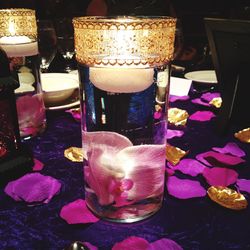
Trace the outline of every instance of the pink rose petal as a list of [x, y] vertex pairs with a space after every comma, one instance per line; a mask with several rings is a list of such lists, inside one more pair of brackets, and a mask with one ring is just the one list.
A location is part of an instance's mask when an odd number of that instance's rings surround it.
[[212, 99], [220, 97], [220, 93], [216, 92], [214, 93], [208, 92], [203, 94], [202, 93], [201, 99], [209, 103]]
[[212, 186], [228, 186], [236, 182], [236, 181], [238, 177], [238, 173], [234, 170], [225, 168], [215, 167], [213, 168], [205, 168], [203, 172], [203, 175], [207, 182]]
[[169, 178], [168, 176], [167, 185], [168, 193], [173, 196], [180, 199], [187, 199], [197, 197], [202, 197], [206, 196], [206, 190], [202, 187], [198, 181], [189, 180], [185, 179], [180, 179], [174, 176], [170, 176]]
[[201, 121], [208, 121], [212, 119], [212, 118], [216, 116], [212, 113], [214, 112], [208, 111], [198, 111], [194, 113], [189, 117], [190, 120]]
[[122, 241], [115, 244], [112, 248], [112, 250], [149, 250], [149, 247], [150, 245], [148, 241], [142, 238], [134, 236], [131, 236]]
[[30, 173], [32, 174], [27, 174], [20, 178], [14, 181], [9, 182], [5, 188], [5, 193], [12, 197], [14, 200], [19, 201], [24, 201], [28, 203], [48, 203], [53, 197], [55, 195], [60, 191], [61, 186], [60, 182], [52, 177], [48, 176], [41, 175], [40, 173]]
[[242, 191], [250, 193], [250, 180], [244, 179], [238, 179], [236, 184], [237, 184], [239, 190]]
[[168, 129], [167, 131], [166, 138], [169, 139], [173, 138], [174, 137], [180, 137], [185, 133], [183, 131], [179, 130], [174, 130]]
[[178, 96], [172, 95], [169, 97], [169, 101], [171, 102], [180, 101], [184, 101], [189, 99], [191, 97], [187, 96]]
[[195, 104], [198, 104], [204, 106], [210, 107], [211, 105], [208, 103], [203, 101], [199, 98], [195, 98], [197, 99], [193, 99], [191, 102]]
[[207, 151], [209, 152], [202, 153], [196, 156], [196, 159], [200, 161], [209, 166], [215, 166], [232, 165], [237, 165], [241, 163], [245, 162], [245, 160], [239, 157], [227, 154], [224, 154], [212, 151]]
[[156, 241], [150, 244], [150, 246], [148, 250], [182, 250], [183, 248], [178, 244], [174, 241], [170, 239], [164, 238], [161, 239]]
[[98, 218], [92, 214], [92, 212], [87, 208], [85, 200], [81, 199], [78, 199], [62, 207], [60, 214], [60, 217], [65, 220], [68, 224], [79, 224], [94, 223], [100, 220]]
[[227, 154], [228, 153], [232, 155], [240, 157], [244, 157], [246, 155], [244, 151], [235, 143], [227, 143], [224, 147], [220, 148], [218, 147], [214, 147], [212, 148], [213, 150], [218, 152], [221, 153]]
[[173, 166], [170, 166], [172, 165], [168, 163], [168, 166], [172, 167], [174, 170], [178, 170], [183, 173], [192, 176], [198, 176], [196, 175], [201, 174], [206, 167], [201, 163], [200, 162], [193, 159], [182, 159], [177, 165]]
[[42, 162], [37, 159], [34, 159], [34, 162], [33, 171], [39, 171], [43, 169], [44, 165]]

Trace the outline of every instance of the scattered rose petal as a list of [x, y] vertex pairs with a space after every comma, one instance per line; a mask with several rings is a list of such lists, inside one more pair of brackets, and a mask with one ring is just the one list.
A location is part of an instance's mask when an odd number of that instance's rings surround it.
[[87, 208], [85, 200], [81, 199], [78, 199], [62, 207], [60, 214], [60, 217], [65, 220], [68, 224], [79, 224], [94, 223], [100, 220], [98, 219], [100, 218], [95, 217], [89, 209]]
[[244, 179], [238, 179], [236, 184], [237, 184], [239, 190], [242, 191], [250, 193], [250, 180]]
[[230, 209], [237, 210], [241, 210], [247, 208], [248, 204], [248, 203], [245, 197], [240, 193], [232, 189], [220, 186], [214, 187], [215, 186], [211, 186], [208, 190], [207, 192], [210, 199], [222, 206], [223, 206]]
[[149, 247], [150, 245], [148, 241], [142, 238], [134, 236], [131, 236], [122, 241], [115, 244], [112, 248], [112, 250], [149, 250]]
[[170, 168], [166, 168], [166, 171], [168, 176], [172, 176], [175, 172], [175, 170]]
[[189, 180], [185, 179], [180, 179], [174, 176], [170, 176], [167, 180], [167, 185], [168, 193], [171, 195], [180, 199], [187, 199], [197, 197], [202, 197], [206, 196], [206, 190], [202, 187], [198, 181]]
[[170, 108], [168, 111], [168, 121], [169, 123], [174, 125], [176, 126], [185, 125], [187, 121], [188, 116], [189, 118], [189, 113], [188, 115], [187, 111], [181, 109], [175, 108]]
[[217, 108], [220, 108], [222, 104], [222, 98], [220, 97], [215, 97], [217, 98], [213, 98], [209, 103], [211, 105]]
[[198, 104], [203, 106], [207, 106], [207, 107], [211, 106], [209, 103], [205, 102], [201, 99], [199, 98], [195, 98], [197, 99], [193, 99], [191, 102], [195, 104]]
[[210, 92], [206, 92], [208, 93], [205, 93], [201, 95], [201, 99], [207, 102], [209, 102], [215, 98], [216, 98], [220, 97], [220, 93], [216, 92], [212, 93]]
[[60, 182], [52, 177], [48, 176], [41, 175], [40, 173], [30, 173], [32, 174], [27, 174], [20, 178], [14, 181], [9, 182], [5, 188], [5, 193], [12, 197], [14, 200], [19, 201], [24, 201], [28, 203], [48, 203], [53, 197], [55, 195], [60, 191], [61, 186]]
[[235, 138], [236, 138], [242, 142], [249, 143], [250, 143], [250, 128], [245, 128], [247, 129], [244, 129], [234, 134]]
[[189, 100], [190, 97], [188, 96], [180, 96], [170, 95], [169, 100], [171, 102], [180, 101], [184, 101]]
[[178, 244], [174, 241], [170, 239], [164, 238], [161, 239], [154, 242], [150, 243], [150, 246], [148, 250], [182, 250], [183, 248]]
[[215, 167], [213, 168], [205, 168], [202, 174], [208, 183], [209, 184], [212, 186], [223, 186], [225, 187], [235, 183], [238, 177], [238, 173], [234, 170], [226, 168]]
[[37, 159], [34, 159], [34, 162], [33, 171], [39, 171], [43, 169], [44, 165], [42, 162]]
[[[192, 159], [183, 159], [175, 166], [174, 167], [172, 166], [174, 170], [178, 170], [185, 174], [192, 176], [198, 176], [196, 175], [201, 174], [206, 167], [203, 164], [196, 160]], [[171, 168], [171, 166], [168, 162], [168, 166], [170, 166]]]
[[208, 111], [198, 111], [194, 113], [189, 117], [190, 120], [201, 121], [208, 121], [212, 119], [212, 118], [216, 116], [212, 113], [214, 112]]
[[200, 161], [209, 166], [218, 166], [233, 165], [237, 165], [241, 163], [245, 162], [245, 160], [239, 157], [227, 154], [224, 154], [212, 151], [207, 151], [209, 152], [202, 153], [196, 156], [196, 159]]
[[89, 250], [98, 250], [98, 248], [90, 243], [88, 242], [83, 242], [83, 243], [88, 249]]
[[86, 160], [87, 156], [84, 153], [82, 148], [75, 147], [71, 147], [69, 148], [64, 151], [64, 155], [65, 157], [73, 162], [83, 162], [84, 157]]
[[185, 133], [183, 131], [179, 130], [174, 130], [168, 129], [167, 131], [166, 138], [169, 139], [173, 138], [174, 137], [180, 137]]
[[213, 150], [218, 152], [221, 153], [227, 154], [228, 153], [232, 155], [240, 157], [244, 157], [246, 155], [244, 151], [235, 143], [227, 143], [224, 147], [220, 148], [218, 147], [214, 147], [212, 148]]
[[70, 113], [75, 120], [77, 121], [81, 121], [81, 113], [80, 108], [74, 108], [72, 109], [67, 110], [64, 112]]
[[185, 151], [177, 147], [172, 146], [168, 144], [167, 143], [166, 150], [166, 160], [168, 161], [173, 165], [174, 165], [178, 164], [181, 159], [182, 158], [189, 153], [187, 152], [189, 151]]

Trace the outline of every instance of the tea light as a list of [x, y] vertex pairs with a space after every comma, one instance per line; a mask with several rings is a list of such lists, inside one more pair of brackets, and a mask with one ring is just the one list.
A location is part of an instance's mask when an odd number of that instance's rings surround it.
[[8, 57], [15, 57], [26, 56], [30, 56], [38, 54], [38, 45], [36, 41], [32, 41], [28, 36], [4, 36], [0, 38], [0, 45], [5, 52], [7, 53]]
[[153, 83], [154, 69], [152, 68], [122, 68], [111, 67], [107, 68], [95, 67], [90, 67], [89, 72], [91, 82], [97, 87], [102, 90], [110, 92], [119, 93], [130, 93], [135, 92], [142, 91], [146, 89]]

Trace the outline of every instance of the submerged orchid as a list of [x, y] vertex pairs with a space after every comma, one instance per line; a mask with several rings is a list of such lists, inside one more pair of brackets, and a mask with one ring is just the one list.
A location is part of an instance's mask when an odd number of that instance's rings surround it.
[[163, 193], [164, 183], [165, 157], [165, 145], [138, 145], [134, 146], [130, 140], [126, 137], [114, 132], [83, 132], [83, 147], [85, 152], [87, 152], [88, 164], [84, 169], [85, 177], [88, 186], [87, 190], [96, 194], [101, 205], [106, 205], [113, 204], [117, 207], [130, 204], [147, 198], [159, 196]]

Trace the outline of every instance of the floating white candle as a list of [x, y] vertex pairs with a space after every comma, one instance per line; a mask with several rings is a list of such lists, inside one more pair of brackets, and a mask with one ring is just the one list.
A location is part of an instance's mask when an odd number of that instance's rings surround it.
[[89, 67], [89, 77], [92, 83], [98, 88], [105, 91], [116, 93], [132, 93], [142, 91], [148, 88], [152, 84], [154, 80], [153, 76], [154, 76], [154, 68], [119, 68], [113, 67], [105, 68]]
[[29, 37], [25, 36], [4, 36], [0, 38], [0, 45], [5, 52], [7, 53], [8, 57], [15, 57], [26, 56], [30, 56], [38, 54], [38, 45], [36, 41], [32, 41]]

